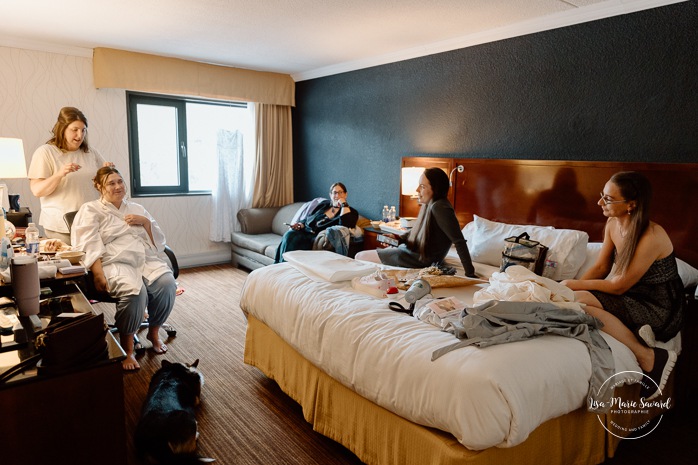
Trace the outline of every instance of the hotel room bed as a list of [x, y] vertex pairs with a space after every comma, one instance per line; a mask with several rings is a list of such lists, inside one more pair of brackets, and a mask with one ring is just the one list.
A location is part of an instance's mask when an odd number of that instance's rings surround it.
[[[551, 335], [520, 342], [481, 349], [473, 347], [460, 348], [432, 362], [432, 351], [456, 342], [453, 335], [409, 316], [391, 311], [384, 300], [353, 290], [349, 281], [325, 282], [297, 265], [285, 263], [256, 270], [248, 277], [239, 304], [249, 318], [244, 361], [259, 368], [303, 407], [304, 415], [317, 431], [345, 445], [366, 463], [494, 464], [499, 463], [599, 463], [613, 454], [620, 439], [601, 424], [630, 421], [626, 416], [589, 413], [585, 406], [592, 366], [586, 346], [577, 340]], [[613, 352], [616, 371], [640, 371], [630, 350], [610, 337], [603, 335]], [[469, 303], [477, 287], [435, 289], [435, 296], [454, 295]], [[638, 384], [615, 388], [636, 396]]]

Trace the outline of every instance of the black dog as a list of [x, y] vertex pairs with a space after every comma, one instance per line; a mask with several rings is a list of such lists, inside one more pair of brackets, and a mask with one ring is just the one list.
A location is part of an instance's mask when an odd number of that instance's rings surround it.
[[136, 428], [134, 439], [136, 449], [140, 456], [152, 463], [161, 464], [179, 464], [212, 462], [216, 459], [202, 458], [196, 452], [198, 434], [194, 408], [199, 404], [203, 377], [197, 368], [199, 360], [189, 365], [162, 360], [162, 367], [153, 375], [149, 387], [149, 391], [142, 410], [141, 418]]

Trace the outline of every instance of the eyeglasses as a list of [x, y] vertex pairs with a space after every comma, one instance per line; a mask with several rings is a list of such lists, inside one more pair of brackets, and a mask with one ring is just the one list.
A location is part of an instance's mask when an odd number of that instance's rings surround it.
[[331, 195], [335, 196], [333, 195], [340, 195], [345, 193], [345, 191], [332, 191], [331, 194]]
[[628, 201], [626, 200], [613, 200], [608, 196], [604, 195], [603, 191], [600, 193], [601, 201], [606, 205], [618, 203], [623, 203]]

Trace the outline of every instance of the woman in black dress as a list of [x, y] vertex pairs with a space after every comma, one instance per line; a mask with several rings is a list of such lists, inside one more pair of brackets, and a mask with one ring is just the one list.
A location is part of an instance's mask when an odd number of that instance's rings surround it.
[[290, 225], [277, 249], [275, 257], [275, 263], [284, 262], [283, 253], [295, 250], [311, 250], [316, 236], [322, 231], [332, 226], [344, 226], [351, 229], [356, 226], [359, 216], [358, 212], [350, 207], [347, 202], [347, 188], [340, 182], [335, 182], [330, 189], [330, 200], [322, 200], [303, 221]]
[[655, 333], [658, 339], [666, 341], [677, 334], [683, 322], [684, 302], [683, 286], [679, 275], [671, 241], [665, 230], [659, 225], [649, 220], [649, 208], [651, 197], [651, 187], [646, 177], [636, 172], [619, 172], [612, 176], [605, 186], [598, 204], [607, 218], [602, 249], [595, 265], [578, 280], [566, 280], [561, 283], [575, 291], [576, 301], [586, 304], [585, 311], [600, 320], [605, 326], [601, 329], [626, 345], [635, 355], [643, 372], [655, 382], [658, 386], [643, 386], [642, 396], [650, 400], [659, 395], [664, 387], [677, 358], [676, 352], [655, 347]]
[[441, 168], [427, 168], [420, 177], [418, 189], [418, 202], [422, 205], [415, 225], [407, 235], [406, 242], [398, 247], [364, 251], [358, 253], [355, 258], [390, 265], [411, 268], [424, 268], [436, 263], [440, 264], [446, 256], [452, 244], [454, 243], [466, 276], [475, 277], [475, 272], [467, 246], [467, 242], [464, 238], [453, 208], [447, 198], [449, 187], [449, 178]]

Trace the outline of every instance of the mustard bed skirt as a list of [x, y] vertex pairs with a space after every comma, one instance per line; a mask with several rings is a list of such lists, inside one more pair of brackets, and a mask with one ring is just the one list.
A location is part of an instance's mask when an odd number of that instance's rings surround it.
[[[258, 368], [268, 377], [276, 382], [284, 392], [301, 405], [305, 419], [312, 424], [315, 431], [344, 445], [367, 465], [402, 465], [406, 464], [425, 465], [508, 465], [512, 463], [538, 465], [548, 464], [589, 465], [600, 464], [607, 457], [612, 457], [620, 439], [607, 433], [600, 423], [598, 416], [582, 408], [544, 423], [537, 428], [524, 443], [511, 448], [493, 448], [477, 451], [467, 449], [448, 433], [413, 423], [367, 400], [327, 375], [303, 357], [260, 320], [248, 315], [244, 362]], [[602, 417], [604, 423], [610, 419]]]

